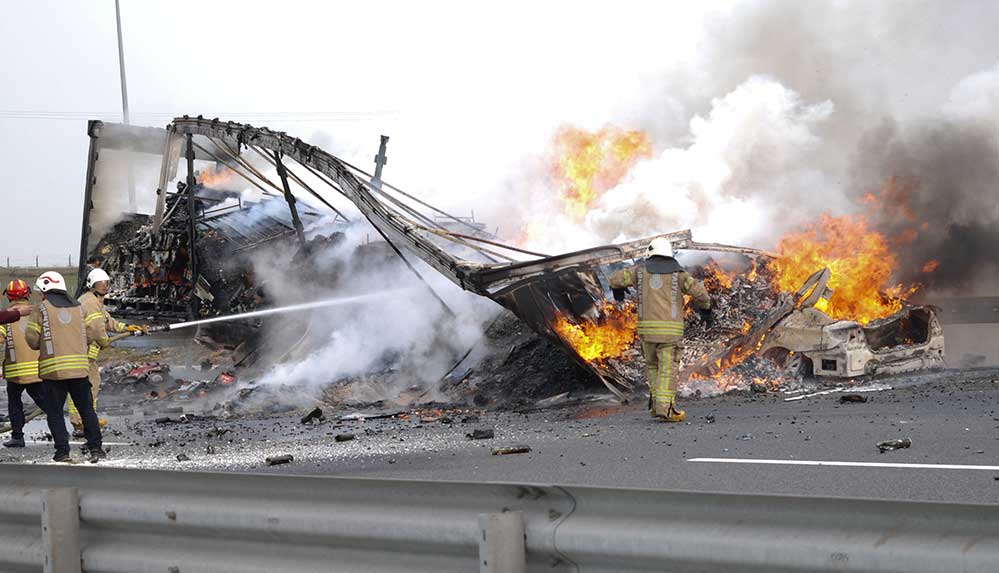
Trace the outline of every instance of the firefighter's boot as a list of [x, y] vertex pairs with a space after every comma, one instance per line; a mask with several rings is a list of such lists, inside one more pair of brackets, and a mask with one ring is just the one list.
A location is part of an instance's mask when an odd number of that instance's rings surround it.
[[9, 448], [23, 448], [26, 446], [25, 441], [23, 437], [13, 437], [6, 441], [2, 443], [3, 446]]
[[73, 427], [72, 438], [81, 438], [85, 437], [84, 429], [82, 424], [78, 425], [73, 423]]
[[675, 404], [671, 402], [672, 403], [659, 403], [655, 404], [655, 416], [659, 421], [666, 422], [672, 422], [676, 423], [685, 421], [686, 417], [685, 411], [676, 409]]

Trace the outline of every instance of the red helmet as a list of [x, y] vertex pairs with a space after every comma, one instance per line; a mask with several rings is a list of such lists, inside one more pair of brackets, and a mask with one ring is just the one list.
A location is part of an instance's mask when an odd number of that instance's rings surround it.
[[10, 301], [17, 300], [25, 300], [30, 298], [31, 290], [25, 281], [18, 279], [9, 282], [4, 292], [4, 293]]

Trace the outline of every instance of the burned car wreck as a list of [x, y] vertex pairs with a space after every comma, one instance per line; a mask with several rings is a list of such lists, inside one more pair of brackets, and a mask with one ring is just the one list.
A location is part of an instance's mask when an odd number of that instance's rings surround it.
[[785, 367], [791, 372], [817, 376], [846, 378], [895, 374], [944, 366], [944, 335], [935, 308], [930, 306], [908, 306], [895, 314], [863, 325], [855, 321], [836, 320], [814, 307], [821, 296], [825, 296], [829, 272], [825, 270], [818, 273], [817, 282], [810, 295], [775, 325], [760, 347], [758, 352]]
[[[285, 133], [229, 122], [184, 116], [159, 129], [90, 122], [91, 144], [79, 273], [84, 277], [88, 263], [102, 265], [118, 277], [107, 303], [113, 313], [165, 321], [232, 314], [267, 305], [267, 288], [255, 278], [251, 253], [261, 246], [286, 241], [306, 257], [316, 249], [305, 240], [302, 224], [326, 215], [347, 226], [351, 222], [317, 189], [330, 190], [350, 201], [386, 244], [384, 252], [397, 257], [411, 273], [421, 276], [412, 263], [414, 256], [464, 290], [486, 297], [512, 312], [537, 333], [563, 347], [578, 365], [590, 372], [623, 401], [643, 386], [644, 370], [636, 364], [635, 306], [609, 303], [608, 268], [640, 258], [652, 237], [550, 256], [503, 243], [476, 224], [449, 214], [379, 179], [342, 160]], [[763, 250], [695, 241], [688, 229], [661, 235], [679, 252], [723, 253], [752, 261], [752, 288], [721, 285], [710, 293], [723, 314], [723, 327], [710, 336], [688, 315], [688, 331], [697, 342], [683, 355], [688, 376], [713, 380], [750, 358], [766, 357], [784, 374], [845, 378], [891, 374], [943, 365], [943, 332], [933, 307], [907, 306], [897, 314], [867, 323], [833, 319], [815, 307], [816, 301], [829, 296], [829, 271], [820, 269], [797, 293], [781, 292], [761, 277], [772, 254]], [[159, 174], [157, 180], [133, 189], [111, 175], [116, 155], [125, 155]], [[257, 201], [246, 201], [238, 191], [214, 180], [220, 170], [262, 191]], [[292, 186], [330, 208], [327, 214], [297, 203]], [[186, 159], [187, 177], [175, 184], [181, 159]], [[278, 182], [263, 172], [275, 168]], [[319, 249], [336, 242], [323, 237]]]

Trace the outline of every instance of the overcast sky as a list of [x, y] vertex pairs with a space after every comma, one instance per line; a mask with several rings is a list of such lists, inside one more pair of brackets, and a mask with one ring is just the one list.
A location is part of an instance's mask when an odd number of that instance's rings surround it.
[[[493, 2], [461, 2], [153, 1], [121, 0], [131, 123], [162, 126], [173, 116], [186, 114], [235, 119], [284, 130], [368, 167], [382, 132], [391, 136], [386, 179], [451, 204], [463, 186], [492, 189], [516, 171], [525, 154], [545, 149], [555, 126], [569, 122], [594, 129], [610, 121], [627, 124], [631, 113], [648, 99], [646, 84], [696, 51], [702, 13], [690, 3]], [[0, 255], [22, 260], [36, 254], [56, 261], [78, 250], [87, 143], [86, 118], [119, 121], [121, 107], [113, 0], [15, 0], [5, 2], [0, 28], [0, 53], [4, 54], [5, 89], [0, 90], [0, 150], [5, 208], [18, 207], [20, 216], [7, 220]]]

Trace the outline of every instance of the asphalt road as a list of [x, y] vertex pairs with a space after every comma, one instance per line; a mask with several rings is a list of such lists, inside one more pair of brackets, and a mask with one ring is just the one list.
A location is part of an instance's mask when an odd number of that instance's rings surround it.
[[[262, 419], [200, 420], [179, 424], [157, 424], [143, 417], [112, 420], [104, 440], [111, 448], [110, 466], [168, 469], [479, 481], [498, 481], [598, 485], [707, 491], [999, 503], [999, 369], [956, 372], [893, 381], [895, 389], [864, 393], [867, 403], [841, 403], [839, 392], [787, 402], [780, 394], [732, 395], [686, 402], [688, 421], [682, 424], [661, 424], [649, 418], [642, 403], [623, 406], [607, 402], [523, 414], [507, 413], [447, 412], [453, 423], [413, 418], [299, 423], [299, 412]], [[41, 440], [25, 449], [0, 451], [0, 462], [45, 463], [51, 454], [51, 445]], [[901, 467], [788, 465], [760, 464], [757, 460], [897, 464]], [[913, 447], [880, 454], [876, 447], [878, 441], [908, 436]], [[491, 455], [494, 446], [530, 445], [529, 454]], [[263, 461], [268, 455], [294, 454], [293, 463], [269, 467]], [[495, 438], [471, 441], [464, 436], [473, 430], [492, 428]], [[45, 430], [38, 420], [29, 427], [29, 438]], [[354, 434], [352, 441], [336, 442], [336, 434]], [[700, 458], [718, 458], [721, 462], [693, 461]], [[944, 468], [940, 465], [976, 466], [971, 468]], [[460, 421], [475, 414], [479, 421]], [[181, 452], [191, 460], [176, 461]]]

